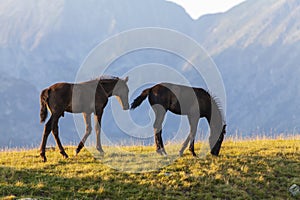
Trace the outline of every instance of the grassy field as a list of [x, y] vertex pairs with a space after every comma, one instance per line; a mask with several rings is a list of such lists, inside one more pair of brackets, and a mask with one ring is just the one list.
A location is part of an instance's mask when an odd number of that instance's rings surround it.
[[[74, 147], [69, 147], [65, 150], [70, 155], [70, 159], [63, 159], [58, 150], [48, 149], [47, 154], [48, 162], [42, 163], [37, 150], [0, 151], [0, 198], [5, 199], [31, 198], [42, 199], [163, 199], [300, 199], [300, 196], [292, 197], [287, 190], [294, 183], [300, 185], [300, 140], [295, 139], [287, 140], [272, 140], [225, 141], [219, 157], [208, 155], [197, 158], [192, 157], [188, 151], [180, 158], [172, 154], [166, 157], [158, 157], [152, 153], [154, 147], [126, 147], [124, 152], [115, 152], [112, 147], [103, 147], [108, 152], [97, 160], [90, 152], [85, 149], [77, 156], [73, 156]], [[172, 152], [171, 147], [179, 151], [179, 146], [166, 147], [168, 152]], [[197, 143], [195, 152], [199, 153], [202, 144]], [[141, 173], [140, 167], [144, 166], [151, 170]], [[131, 156], [138, 153], [138, 157]], [[160, 166], [152, 168], [148, 166]], [[138, 163], [135, 167], [133, 163]]]

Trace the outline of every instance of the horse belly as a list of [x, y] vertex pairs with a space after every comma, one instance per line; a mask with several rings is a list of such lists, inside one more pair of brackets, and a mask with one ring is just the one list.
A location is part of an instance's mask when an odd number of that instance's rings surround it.
[[169, 109], [172, 113], [180, 115], [183, 114], [183, 110], [181, 110], [181, 107], [178, 101], [176, 102], [174, 102], [171, 104]]

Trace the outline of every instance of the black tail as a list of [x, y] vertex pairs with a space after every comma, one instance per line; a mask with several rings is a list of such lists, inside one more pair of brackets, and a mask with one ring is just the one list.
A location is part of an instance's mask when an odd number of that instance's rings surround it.
[[49, 89], [45, 89], [41, 92], [40, 99], [40, 122], [43, 123], [46, 119], [48, 114], [47, 107], [49, 95]]
[[140, 105], [147, 97], [148, 96], [151, 89], [152, 88], [149, 88], [145, 90], [141, 93], [141, 95], [136, 98], [131, 105], [131, 108], [129, 109], [134, 109]]

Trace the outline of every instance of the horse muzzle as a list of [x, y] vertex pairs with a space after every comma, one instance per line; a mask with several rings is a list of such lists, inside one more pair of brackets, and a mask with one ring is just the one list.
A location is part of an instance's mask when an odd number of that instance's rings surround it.
[[211, 154], [215, 156], [218, 156], [221, 148], [222, 143], [224, 139], [224, 135], [222, 132], [219, 138], [216, 143], [211, 150]]
[[129, 110], [130, 107], [129, 104], [125, 104], [127, 105], [123, 105], [123, 110]]

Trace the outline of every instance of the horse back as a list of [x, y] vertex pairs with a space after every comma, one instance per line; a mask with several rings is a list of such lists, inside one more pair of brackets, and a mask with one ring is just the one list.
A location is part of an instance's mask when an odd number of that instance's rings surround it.
[[191, 87], [169, 83], [161, 83], [152, 87], [149, 96], [149, 101], [151, 105], [159, 104], [165, 108], [165, 109], [170, 111], [176, 114], [186, 115], [198, 109], [197, 99], [193, 88]]
[[48, 90], [49, 95], [48, 102], [48, 106], [51, 112], [59, 112], [62, 116], [64, 111], [74, 113], [82, 113], [80, 112], [93, 113], [97, 109], [102, 108], [107, 104], [108, 98], [103, 88], [98, 86], [98, 81], [87, 81], [89, 82], [77, 83], [57, 83], [49, 87]]
[[73, 84], [72, 95], [71, 100], [72, 98], [72, 102], [70, 103], [71, 107], [68, 107], [68, 112], [79, 113], [83, 112], [88, 113], [92, 113], [100, 109], [103, 109], [106, 105], [108, 101], [108, 97], [104, 89], [101, 85], [102, 84], [98, 84], [99, 81], [88, 81], [90, 82], [86, 82], [75, 84]]

